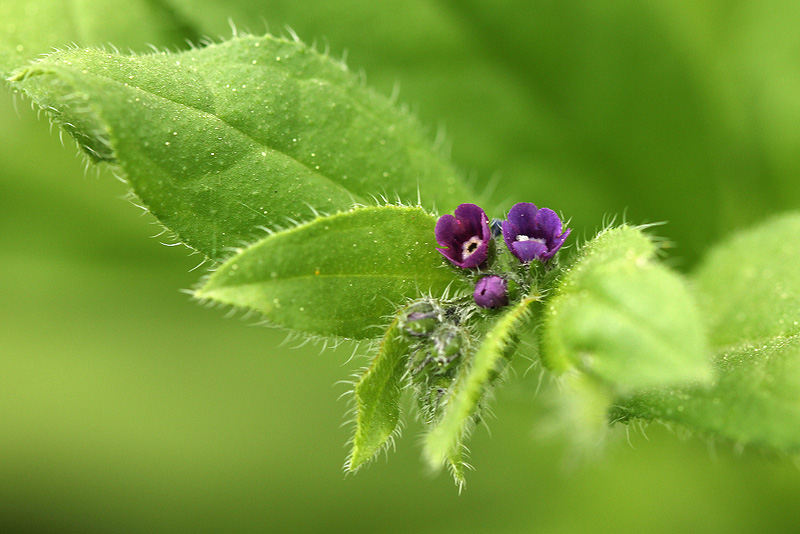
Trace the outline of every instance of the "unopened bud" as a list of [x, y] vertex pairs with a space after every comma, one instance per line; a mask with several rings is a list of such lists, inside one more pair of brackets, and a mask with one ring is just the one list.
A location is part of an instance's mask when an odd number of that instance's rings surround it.
[[408, 307], [403, 319], [403, 325], [406, 332], [410, 335], [420, 337], [428, 335], [441, 323], [441, 310], [430, 301], [419, 301]]
[[434, 354], [434, 360], [438, 365], [441, 371], [446, 371], [460, 354], [462, 349], [466, 343], [466, 334], [463, 328], [460, 328], [453, 325], [443, 325], [433, 334]]

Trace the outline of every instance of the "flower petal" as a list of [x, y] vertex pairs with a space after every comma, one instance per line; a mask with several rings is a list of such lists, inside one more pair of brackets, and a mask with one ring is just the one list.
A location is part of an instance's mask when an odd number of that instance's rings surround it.
[[544, 238], [551, 248], [553, 240], [557, 238], [562, 232], [562, 222], [556, 213], [552, 210], [548, 208], [541, 208], [536, 215], [535, 227], [536, 225], [536, 235], [530, 237]]
[[485, 223], [488, 227], [488, 220], [482, 208], [474, 204], [465, 203], [458, 206], [455, 211], [455, 218], [458, 219], [462, 226], [464, 234], [462, 237], [466, 240], [473, 236], [483, 237], [482, 227]]
[[508, 214], [508, 220], [515, 229], [517, 234], [522, 234], [530, 237], [534, 229], [537, 212], [539, 211], [535, 204], [531, 203], [516, 203], [511, 209]]
[[526, 241], [517, 241], [512, 244], [511, 249], [512, 253], [520, 260], [524, 262], [528, 262], [537, 259], [541, 259], [544, 255], [548, 253], [548, 248], [546, 244], [536, 240], [528, 240]]
[[502, 221], [501, 228], [504, 241], [509, 249], [511, 249], [513, 244], [516, 240], [516, 235], [518, 235], [518, 230], [510, 220]]
[[456, 240], [455, 236], [460, 231], [460, 226], [457, 220], [453, 215], [445, 214], [438, 219], [435, 228], [435, 238], [439, 246], [455, 248]]
[[560, 235], [554, 238], [552, 243], [550, 244], [548, 252], [542, 256], [542, 260], [548, 260], [554, 256], [562, 246], [572, 229], [567, 229]]

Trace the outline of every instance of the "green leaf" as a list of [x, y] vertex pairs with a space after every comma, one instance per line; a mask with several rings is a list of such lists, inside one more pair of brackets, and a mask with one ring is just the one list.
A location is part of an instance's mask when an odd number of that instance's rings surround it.
[[72, 46], [102, 46], [110, 43], [121, 49], [145, 50], [147, 45], [160, 47], [171, 46], [186, 46], [186, 40], [198, 41], [200, 37], [198, 31], [164, 1], [140, 0], [127, 0], [122, 10], [117, 0], [13, 0], [0, 2], [0, 75], [6, 76], [13, 70], [42, 54], [51, 52], [54, 48]]
[[196, 294], [200, 298], [259, 311], [275, 324], [309, 334], [363, 339], [380, 335], [379, 325], [409, 299], [424, 294], [443, 295], [451, 285], [454, 290], [463, 289], [464, 283], [435, 248], [434, 234], [435, 218], [419, 208], [386, 206], [357, 209], [327, 217], [320, 217], [309, 223], [271, 235], [233, 257], [219, 268]]
[[634, 419], [655, 420], [678, 424], [706, 435], [725, 438], [740, 445], [774, 448], [789, 453], [800, 453], [800, 349], [800, 335], [776, 340], [757, 345], [745, 345], [718, 352], [716, 362], [719, 378], [709, 387], [664, 388], [618, 402], [611, 415], [613, 420], [624, 422]]
[[399, 326], [401, 314], [397, 314], [387, 330], [382, 340], [376, 356], [356, 384], [354, 391], [356, 407], [356, 426], [351, 454], [345, 465], [345, 471], [355, 471], [372, 459], [389, 444], [398, 430], [402, 389], [402, 379], [406, 372], [409, 343]]
[[694, 280], [703, 297], [702, 304], [709, 319], [711, 344], [719, 348], [745, 343], [756, 344], [784, 336], [790, 336], [800, 333], [800, 225], [800, 214], [790, 214], [770, 221], [746, 232], [741, 233], [714, 248], [695, 273]]
[[575, 367], [603, 382], [616, 391], [640, 390], [661, 385], [706, 380], [712, 376], [701, 317], [684, 281], [676, 274], [654, 261], [656, 246], [639, 229], [627, 226], [605, 230], [582, 249], [578, 258], [562, 277], [546, 309], [542, 353], [544, 363], [553, 370], [562, 371]]
[[275, 38], [244, 36], [202, 49], [175, 54], [125, 56], [94, 50], [75, 50], [56, 53], [16, 73], [11, 81], [64, 124], [93, 158], [117, 162], [136, 194], [155, 216], [185, 243], [212, 258], [220, 259], [228, 249], [253, 241], [259, 226], [272, 226], [311, 216], [311, 207], [328, 212], [347, 209], [356, 202], [369, 203], [377, 195], [395, 196], [409, 203], [421, 197], [427, 205], [449, 210], [470, 197], [451, 166], [433, 150], [415, 119], [366, 87], [344, 65], [299, 43]]
[[445, 410], [440, 420], [435, 423], [425, 439], [425, 455], [431, 467], [438, 468], [444, 463], [448, 463], [458, 483], [463, 484], [462, 448], [464, 440], [474, 425], [493, 383], [498, 377], [505, 363], [509, 361], [517, 347], [517, 332], [530, 322], [532, 305], [539, 300], [539, 296], [528, 296], [499, 316], [484, 336], [479, 347], [456, 381], [445, 402]]
[[725, 438], [739, 444], [774, 448], [790, 453], [800, 452], [800, 298], [800, 214], [791, 214], [770, 221], [750, 231], [737, 235], [714, 249], [695, 274], [696, 285], [703, 295], [702, 301], [712, 327], [711, 339], [716, 349], [717, 380], [709, 387], [691, 387], [658, 390], [620, 401], [612, 416], [621, 421], [638, 418], [676, 423], [705, 434]]

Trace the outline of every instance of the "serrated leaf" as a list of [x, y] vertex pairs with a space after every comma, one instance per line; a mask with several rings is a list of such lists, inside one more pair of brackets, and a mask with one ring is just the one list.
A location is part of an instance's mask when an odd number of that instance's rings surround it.
[[120, 9], [120, 2], [113, 0], [72, 1], [56, 0], [13, 0], [0, 3], [0, 59], [0, 75], [6, 76], [13, 70], [42, 54], [51, 52], [54, 48], [79, 45], [86, 46], [102, 46], [111, 43], [121, 49], [145, 50], [147, 45], [156, 46], [186, 46], [186, 40], [197, 41], [200, 36], [196, 30], [165, 2], [148, 0], [126, 0], [124, 9]]
[[425, 455], [431, 467], [438, 468], [445, 462], [449, 464], [458, 484], [463, 484], [463, 465], [462, 452], [463, 442], [479, 414], [481, 406], [496, 379], [515, 351], [517, 342], [517, 332], [526, 325], [531, 315], [531, 306], [540, 299], [537, 295], [525, 298], [498, 317], [485, 334], [477, 350], [456, 380], [445, 402], [445, 408], [440, 420], [434, 424], [425, 439]]
[[435, 218], [419, 208], [386, 206], [358, 209], [320, 218], [292, 229], [273, 234], [241, 252], [220, 267], [197, 293], [197, 297], [258, 311], [273, 323], [308, 334], [352, 338], [370, 338], [380, 335], [379, 325], [409, 299], [424, 294], [442, 295], [451, 285], [454, 290], [463, 289], [463, 282], [435, 248], [434, 234]]
[[586, 245], [575, 262], [561, 278], [554, 295], [546, 307], [542, 354], [544, 363], [554, 370], [561, 371], [574, 367], [593, 376], [618, 392], [644, 389], [660, 385], [709, 380], [712, 374], [701, 317], [684, 281], [676, 274], [654, 261], [655, 245], [639, 229], [623, 226], [602, 232], [596, 239]]
[[791, 214], [773, 220], [717, 246], [698, 269], [694, 277], [712, 328], [710, 337], [716, 347], [717, 380], [708, 388], [690, 387], [658, 390], [620, 401], [613, 415], [623, 421], [638, 418], [676, 423], [708, 435], [723, 437], [740, 444], [768, 447], [792, 453], [800, 451], [800, 293], [800, 214]]
[[390, 443], [390, 440], [398, 430], [402, 389], [402, 379], [405, 373], [409, 344], [400, 327], [399, 313], [385, 333], [377, 354], [367, 369], [355, 385], [354, 394], [356, 406], [356, 426], [351, 454], [345, 466], [346, 471], [355, 471], [371, 460]]
[[93, 158], [117, 163], [139, 198], [163, 224], [175, 232], [182, 241], [214, 259], [220, 259], [228, 249], [253, 241], [259, 226], [272, 226], [312, 215], [309, 206], [327, 212], [346, 209], [358, 202], [366, 203], [383, 194], [411, 202], [423, 198], [426, 205], [448, 210], [470, 197], [451, 166], [432, 149], [416, 120], [367, 88], [340, 63], [300, 43], [271, 37], [243, 36], [201, 49], [175, 54], [126, 56], [94, 50], [73, 50], [53, 54], [14, 74], [11, 82], [64, 124]]

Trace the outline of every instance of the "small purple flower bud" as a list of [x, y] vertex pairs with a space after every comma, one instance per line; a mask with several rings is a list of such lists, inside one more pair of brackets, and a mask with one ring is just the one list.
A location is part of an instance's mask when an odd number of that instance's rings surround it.
[[533, 203], [518, 203], [509, 210], [508, 219], [503, 222], [502, 229], [504, 241], [513, 255], [523, 262], [529, 262], [535, 259], [545, 262], [552, 258], [561, 247], [572, 229], [563, 229], [562, 221], [554, 211], [547, 208], [538, 209]]
[[476, 285], [473, 296], [476, 304], [483, 308], [498, 308], [508, 304], [507, 287], [507, 281], [499, 276], [491, 275], [480, 279]]
[[451, 263], [462, 268], [475, 268], [483, 264], [488, 256], [488, 248], [491, 237], [488, 218], [480, 207], [474, 204], [460, 204], [455, 211], [455, 216], [447, 214], [438, 219], [435, 229], [435, 235], [437, 243], [443, 248], [437, 248]]

